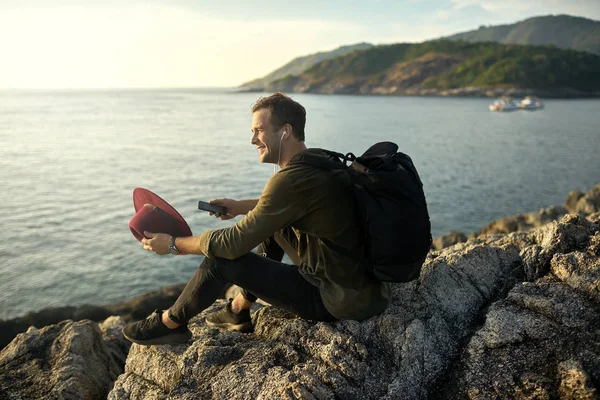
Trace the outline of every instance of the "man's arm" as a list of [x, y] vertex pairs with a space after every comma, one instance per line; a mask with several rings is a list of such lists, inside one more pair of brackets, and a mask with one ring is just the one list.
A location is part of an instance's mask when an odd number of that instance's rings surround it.
[[290, 225], [306, 214], [306, 203], [296, 191], [289, 176], [284, 173], [278, 173], [271, 177], [267, 183], [259, 201], [256, 205], [246, 216], [232, 227], [204, 232], [199, 243], [200, 248], [204, 255], [210, 258], [216, 257], [230, 259], [234, 259], [246, 254], [265, 240], [283, 228]]
[[181, 237], [175, 239], [175, 245], [180, 253], [202, 255], [206, 255], [202, 253], [200, 244], [202, 235], [199, 236]]
[[240, 206], [243, 211], [243, 214], [246, 214], [251, 211], [255, 208], [259, 201], [259, 197], [255, 199], [249, 199], [239, 200]]
[[[143, 235], [147, 236], [141, 241], [145, 250], [152, 251], [159, 255], [169, 254], [169, 247], [171, 243], [172, 236], [164, 233], [154, 233], [145, 231]], [[175, 241], [175, 246], [180, 253], [188, 254], [205, 255], [201, 250], [201, 243], [203, 239], [203, 235], [198, 236], [178, 237]]]
[[[243, 219], [231, 227], [217, 230], [207, 230], [198, 236], [176, 238], [175, 244], [180, 253], [203, 255], [210, 258], [217, 257], [231, 259], [237, 258], [249, 252], [276, 232], [297, 220], [305, 214], [305, 205], [293, 190], [289, 182], [281, 175], [277, 174], [269, 180], [258, 203], [254, 199], [241, 202], [247, 207], [253, 207]], [[150, 239], [143, 239], [144, 249], [152, 251], [160, 255], [167, 254], [171, 238], [169, 234], [144, 232], [145, 236]], [[232, 210], [238, 214], [242, 208]]]
[[[218, 213], [209, 213], [223, 220], [230, 219], [238, 215], [245, 215], [254, 209], [258, 203], [260, 199], [254, 199], [234, 200], [226, 199], [218, 199], [210, 201], [210, 203], [223, 206], [227, 208], [228, 215], [221, 215]], [[147, 238], [142, 239], [142, 244], [144, 245], [144, 249], [155, 252], [157, 254], [162, 255], [169, 254], [169, 248], [172, 237], [167, 234], [161, 233], [143, 232]], [[179, 252], [186, 254], [206, 255], [201, 251], [203, 241], [209, 240], [208, 234], [203, 234], [198, 236], [180, 237], [176, 238], [175, 245]]]

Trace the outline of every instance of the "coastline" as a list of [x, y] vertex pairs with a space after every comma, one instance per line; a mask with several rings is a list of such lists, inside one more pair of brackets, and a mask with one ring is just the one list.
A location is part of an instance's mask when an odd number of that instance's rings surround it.
[[267, 93], [281, 91], [290, 94], [307, 93], [305, 94], [338, 95], [377, 96], [397, 96], [414, 97], [481, 98], [516, 97], [535, 96], [548, 99], [600, 99], [600, 92], [585, 92], [569, 88], [550, 90], [511, 87], [503, 88], [464, 87], [451, 89], [437, 89], [413, 88], [403, 89], [396, 87], [356, 87], [349, 85], [344, 87], [336, 86], [326, 86], [315, 88], [273, 87], [259, 87], [253, 88], [237, 87], [235, 93]]

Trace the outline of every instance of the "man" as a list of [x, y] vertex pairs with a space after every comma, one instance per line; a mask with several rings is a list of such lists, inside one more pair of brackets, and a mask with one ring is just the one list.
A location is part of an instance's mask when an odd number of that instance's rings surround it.
[[[145, 232], [144, 249], [163, 255], [175, 251], [206, 256], [204, 260], [173, 306], [165, 311], [158, 310], [143, 321], [128, 324], [123, 331], [128, 340], [147, 345], [185, 342], [192, 337], [186, 325], [190, 319], [211, 305], [227, 285], [235, 284], [243, 288], [242, 293], [232, 300], [220, 311], [207, 316], [206, 323], [212, 326], [245, 332], [253, 330], [249, 310], [257, 298], [309, 320], [332, 321], [339, 319], [361, 320], [383, 312], [389, 301], [389, 287], [364, 270], [357, 260], [362, 251], [360, 230], [354, 217], [355, 211], [349, 180], [342, 169], [320, 168], [301, 162], [304, 157], [321, 157], [325, 163], [336, 162], [317, 149], [307, 149], [305, 142], [305, 108], [281, 92], [259, 99], [252, 109], [252, 144], [257, 148], [260, 162], [278, 164], [281, 170], [269, 179], [260, 198], [251, 200], [218, 199], [211, 202], [227, 207], [228, 216], [215, 214], [223, 220], [239, 215], [247, 216], [230, 228], [206, 231], [198, 236], [172, 238], [169, 234]], [[284, 250], [295, 265], [281, 263]], [[260, 245], [259, 250], [266, 258], [250, 251]]]

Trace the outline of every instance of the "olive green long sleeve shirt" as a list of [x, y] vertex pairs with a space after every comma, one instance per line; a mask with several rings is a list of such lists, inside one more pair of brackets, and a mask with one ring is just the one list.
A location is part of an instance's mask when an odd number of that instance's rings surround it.
[[[389, 301], [389, 286], [366, 273], [357, 260], [362, 247], [359, 231], [355, 219], [354, 203], [350, 187], [342, 171], [325, 169], [303, 164], [288, 165], [270, 178], [256, 207], [235, 225], [229, 228], [205, 231], [200, 237], [200, 250], [209, 258], [217, 257], [235, 259], [248, 253], [266, 239], [279, 231], [295, 250], [300, 260], [299, 271], [309, 282], [319, 287], [325, 307], [335, 318], [361, 320], [380, 313], [386, 308]], [[329, 242], [349, 251], [347, 256], [327, 246]], [[318, 149], [310, 149], [305, 151], [321, 154]], [[354, 251], [356, 258], [349, 257]]]

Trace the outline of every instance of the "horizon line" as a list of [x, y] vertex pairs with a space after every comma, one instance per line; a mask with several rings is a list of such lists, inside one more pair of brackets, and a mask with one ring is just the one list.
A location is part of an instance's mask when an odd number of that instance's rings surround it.
[[25, 92], [56, 91], [109, 91], [138, 90], [142, 91], [149, 90], [187, 90], [210, 89], [215, 90], [230, 89], [232, 90], [241, 88], [238, 86], [155, 86], [148, 86], [146, 87], [83, 87], [79, 88], [67, 87], [31, 88], [0, 88], [0, 92], [18, 92], [16, 91]]

